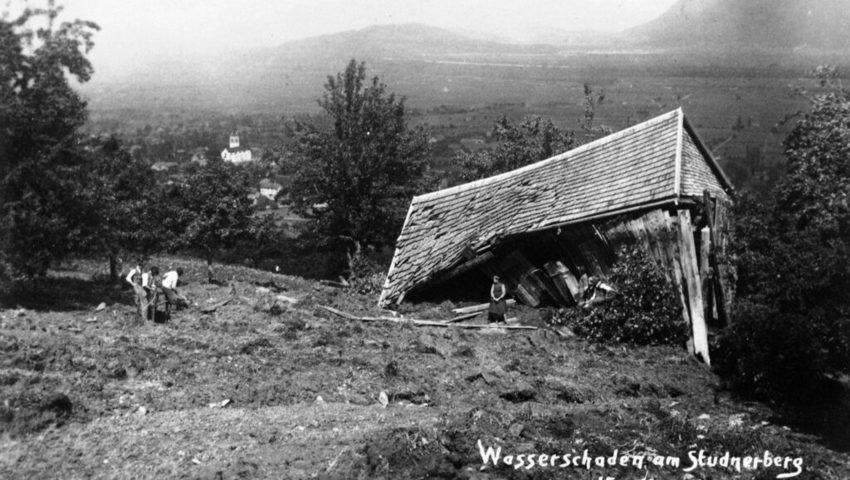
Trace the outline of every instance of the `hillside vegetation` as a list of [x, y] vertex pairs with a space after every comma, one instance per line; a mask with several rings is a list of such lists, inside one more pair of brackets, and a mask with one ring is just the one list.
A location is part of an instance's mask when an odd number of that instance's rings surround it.
[[[297, 278], [230, 266], [218, 272], [228, 285], [202, 284], [207, 269], [201, 260], [157, 257], [156, 264], [187, 269], [185, 291], [196, 304], [165, 323], [140, 322], [128, 293], [99, 280], [106, 275], [88, 262], [69, 264], [45, 278], [56, 295], [48, 298], [20, 298], [0, 312], [0, 396], [3, 400], [0, 428], [0, 477], [9, 478], [164, 478], [599, 478], [741, 478], [733, 470], [705, 467], [683, 472], [690, 464], [687, 452], [761, 456], [767, 449], [775, 455], [803, 459], [803, 478], [846, 478], [850, 473], [850, 457], [822, 446], [818, 438], [783, 425], [774, 412], [762, 405], [742, 402], [719, 390], [716, 378], [679, 348], [606, 346], [560, 336], [545, 327], [537, 311], [516, 307], [511, 313], [523, 323], [541, 326], [537, 331], [471, 330], [351, 321], [327, 315], [318, 305], [327, 305], [356, 314], [377, 314], [373, 299]], [[542, 453], [589, 455], [658, 454], [682, 459], [680, 467], [616, 467], [516, 469], [503, 463], [484, 468], [477, 442], [502, 449], [500, 455]], [[448, 304], [412, 306], [409, 317], [440, 318], [449, 315]], [[783, 469], [745, 470], [743, 478], [774, 478]], [[228, 298], [233, 299], [210, 314], [201, 310]], [[294, 304], [273, 299], [280, 294], [299, 300]]]

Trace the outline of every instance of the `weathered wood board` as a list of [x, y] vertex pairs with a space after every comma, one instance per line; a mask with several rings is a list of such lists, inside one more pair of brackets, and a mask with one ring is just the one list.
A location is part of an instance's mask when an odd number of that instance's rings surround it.
[[694, 241], [690, 212], [686, 210], [679, 210], [677, 214], [679, 222], [679, 235], [680, 255], [684, 282], [687, 288], [687, 296], [691, 322], [694, 354], [701, 357], [705, 364], [710, 365], [707, 336], [707, 329], [705, 321], [703, 300], [697, 261], [697, 254]]

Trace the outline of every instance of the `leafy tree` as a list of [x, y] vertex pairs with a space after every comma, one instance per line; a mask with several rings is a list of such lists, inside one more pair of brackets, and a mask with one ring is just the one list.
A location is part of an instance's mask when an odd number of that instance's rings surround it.
[[159, 203], [160, 189], [147, 163], [131, 156], [116, 137], [110, 137], [100, 144], [91, 145], [85, 181], [81, 192], [87, 202], [89, 239], [86, 243], [91, 253], [109, 256], [110, 274], [113, 282], [117, 281], [117, 257], [126, 254], [136, 254], [144, 258], [163, 246], [162, 217], [163, 212]]
[[411, 128], [407, 122], [404, 99], [387, 92], [387, 87], [376, 77], [367, 82], [365, 64], [351, 60], [344, 72], [328, 77], [320, 104], [330, 125], [299, 124], [297, 147], [300, 159], [292, 191], [293, 205], [302, 213], [310, 212], [313, 206], [322, 206], [323, 212], [316, 215], [316, 230], [324, 239], [353, 243], [357, 252], [360, 245], [378, 245], [391, 243], [398, 233], [411, 197], [422, 189], [429, 149], [427, 136], [423, 128]]
[[470, 181], [502, 173], [548, 158], [571, 149], [576, 145], [573, 133], [560, 130], [550, 120], [537, 117], [528, 117], [518, 124], [511, 123], [505, 116], [495, 124], [493, 131], [499, 145], [492, 151], [484, 150], [473, 153], [460, 153], [457, 159], [461, 167], [461, 180]]
[[588, 83], [584, 83], [583, 88], [584, 95], [583, 106], [583, 117], [578, 119], [577, 122], [580, 126], [587, 136], [593, 136], [599, 134], [608, 134], [612, 132], [604, 126], [594, 127], [593, 124], [597, 108], [604, 102], [605, 96], [604, 90], [598, 94], [595, 94], [592, 87]]
[[[31, 275], [44, 273], [50, 262], [73, 251], [84, 237], [81, 226], [87, 215], [85, 205], [76, 194], [82, 180], [81, 167], [85, 162], [85, 154], [77, 147], [75, 134], [86, 118], [86, 104], [69, 85], [66, 72], [81, 82], [89, 80], [93, 70], [86, 56], [93, 45], [91, 39], [97, 24], [80, 20], [55, 24], [62, 9], [51, 0], [46, 9], [26, 9], [17, 19], [0, 18], [0, 160], [0, 190], [2, 194], [0, 233], [4, 269], [8, 275], [12, 270]], [[34, 27], [42, 18], [44, 26]]]
[[845, 88], [824, 82], [827, 90], [812, 97], [811, 110], [802, 116], [785, 142], [788, 170], [771, 195], [765, 198], [743, 198], [739, 206], [736, 235], [739, 260], [739, 300], [734, 322], [719, 345], [724, 352], [719, 369], [740, 389], [766, 398], [804, 400], [817, 391], [816, 386], [823, 379], [839, 372], [850, 372], [850, 261], [850, 93]]
[[213, 282], [212, 262], [215, 255], [222, 250], [236, 245], [242, 239], [249, 238], [254, 234], [256, 225], [252, 218], [254, 210], [249, 194], [254, 190], [245, 171], [238, 166], [219, 160], [210, 160], [206, 166], [201, 167], [181, 185], [174, 186], [163, 199], [163, 229], [168, 232], [179, 232], [176, 237], [168, 241], [170, 247], [198, 249], [203, 252], [208, 268], [208, 281]]

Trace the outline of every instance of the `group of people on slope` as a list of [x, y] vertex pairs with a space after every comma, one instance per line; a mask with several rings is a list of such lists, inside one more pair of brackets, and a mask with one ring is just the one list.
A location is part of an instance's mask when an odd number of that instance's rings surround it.
[[140, 266], [136, 266], [128, 273], [126, 280], [133, 288], [137, 305], [142, 319], [154, 320], [156, 314], [155, 310], [161, 295], [165, 298], [166, 315], [170, 315], [171, 305], [178, 309], [187, 307], [189, 303], [187, 299], [177, 291], [179, 280], [183, 273], [182, 267], [169, 271], [160, 277], [159, 267], [153, 266], [145, 272]]

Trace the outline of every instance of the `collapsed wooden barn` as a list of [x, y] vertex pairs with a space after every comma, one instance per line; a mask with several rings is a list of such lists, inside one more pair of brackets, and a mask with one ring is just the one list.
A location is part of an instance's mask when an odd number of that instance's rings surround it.
[[586, 274], [606, 278], [620, 246], [637, 242], [662, 267], [681, 299], [684, 321], [691, 325], [693, 351], [709, 363], [706, 318], [724, 320], [730, 298], [715, 254], [724, 248], [728, 232], [727, 212], [733, 190], [731, 184], [684, 115], [681, 108], [551, 158], [502, 174], [416, 197], [412, 200], [379, 301], [381, 307], [400, 302], [416, 293], [436, 289], [461, 278], [486, 291], [489, 276], [499, 273], [516, 299], [534, 307], [546, 302], [573, 304], [577, 280]]

